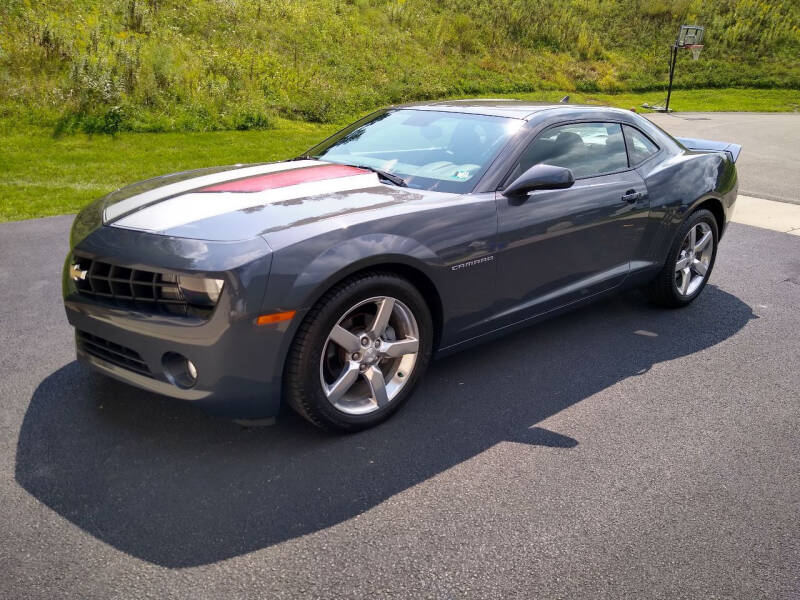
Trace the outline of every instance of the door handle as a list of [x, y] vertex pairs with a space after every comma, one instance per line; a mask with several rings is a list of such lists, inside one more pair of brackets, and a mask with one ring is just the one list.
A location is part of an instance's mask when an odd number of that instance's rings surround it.
[[635, 190], [631, 189], [624, 194], [621, 199], [629, 203], [634, 203], [641, 199], [642, 195], [640, 192], [636, 192]]

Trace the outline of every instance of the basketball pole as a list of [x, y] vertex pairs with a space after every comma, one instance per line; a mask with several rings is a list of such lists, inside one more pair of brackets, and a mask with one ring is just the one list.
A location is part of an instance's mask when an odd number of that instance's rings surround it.
[[691, 25], [681, 25], [676, 39], [671, 48], [672, 52], [670, 62], [668, 90], [664, 110], [664, 112], [669, 112], [669, 106], [677, 60], [678, 49], [692, 48], [693, 59], [697, 59], [703, 46], [701, 44], [705, 28], [701, 26]]
[[669, 105], [673, 82], [674, 73], [676, 64], [678, 49], [677, 44], [673, 44], [670, 65], [669, 78], [668, 91], [665, 106], [665, 112], [668, 113], [669, 111]]

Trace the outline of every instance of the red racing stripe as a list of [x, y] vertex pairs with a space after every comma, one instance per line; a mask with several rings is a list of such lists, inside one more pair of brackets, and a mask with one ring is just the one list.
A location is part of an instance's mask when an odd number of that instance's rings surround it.
[[285, 171], [245, 178], [201, 188], [196, 192], [256, 192], [316, 181], [324, 180], [369, 173], [371, 171], [345, 165], [329, 164]]

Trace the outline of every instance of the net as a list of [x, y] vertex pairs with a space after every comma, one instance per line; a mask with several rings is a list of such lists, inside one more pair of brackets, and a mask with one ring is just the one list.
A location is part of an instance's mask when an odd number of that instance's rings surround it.
[[698, 60], [702, 50], [704, 46], [702, 45], [690, 45], [685, 47], [690, 50], [692, 55], [692, 60]]

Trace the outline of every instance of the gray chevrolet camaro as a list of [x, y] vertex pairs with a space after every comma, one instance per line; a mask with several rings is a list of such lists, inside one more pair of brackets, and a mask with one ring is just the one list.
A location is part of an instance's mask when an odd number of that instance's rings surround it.
[[372, 426], [390, 415], [406, 401], [433, 357], [457, 351], [622, 289], [642, 286], [654, 302], [673, 308], [688, 305], [703, 291], [736, 198], [738, 144], [674, 138], [633, 112], [600, 107], [531, 104], [516, 101], [474, 100], [409, 105], [381, 110], [351, 125], [292, 161], [201, 169], [155, 178], [114, 191], [85, 208], [75, 219], [62, 281], [68, 321], [76, 328], [77, 357], [103, 373], [145, 389], [195, 403], [216, 414], [245, 421], [275, 417], [284, 401], [317, 426], [350, 431]]

